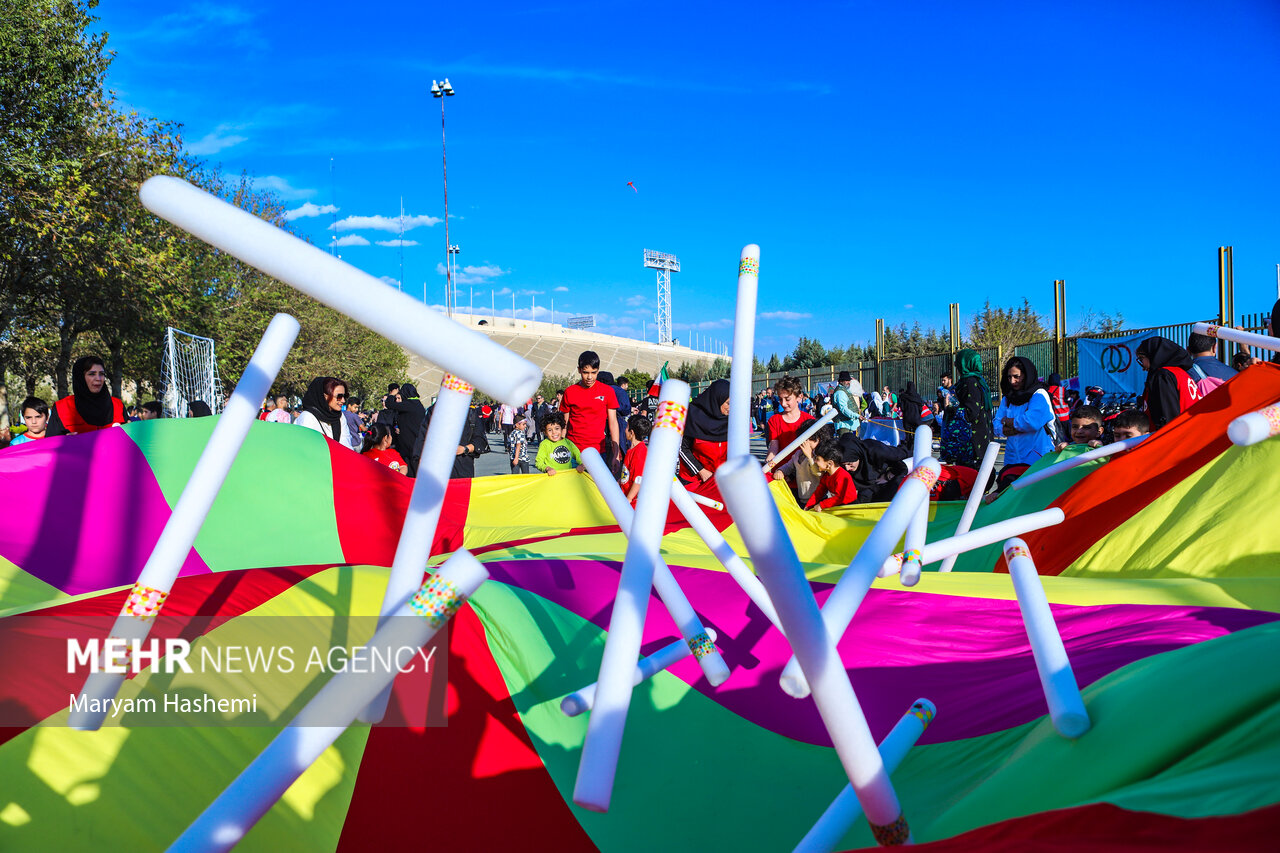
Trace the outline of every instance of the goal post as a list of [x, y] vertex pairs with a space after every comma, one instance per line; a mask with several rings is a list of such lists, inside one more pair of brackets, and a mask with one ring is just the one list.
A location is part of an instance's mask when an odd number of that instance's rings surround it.
[[217, 369], [213, 339], [198, 336], [167, 326], [162, 361], [160, 397], [166, 418], [186, 418], [192, 401], [204, 401], [215, 414], [221, 411], [223, 403], [222, 385]]

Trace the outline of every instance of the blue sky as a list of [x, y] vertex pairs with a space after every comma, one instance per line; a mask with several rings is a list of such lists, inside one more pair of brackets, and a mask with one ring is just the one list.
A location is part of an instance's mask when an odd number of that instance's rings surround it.
[[788, 352], [802, 334], [835, 346], [874, 338], [874, 318], [945, 327], [949, 302], [959, 302], [965, 320], [987, 300], [1008, 306], [1026, 297], [1044, 314], [1052, 311], [1052, 280], [1067, 279], [1068, 328], [1073, 331], [1085, 310], [1122, 312], [1130, 327], [1181, 322], [1217, 315], [1217, 246], [1234, 244], [1237, 311], [1270, 310], [1280, 256], [1280, 4], [1270, 0], [1228, 2], [917, 3], [825, 2], [720, 6], [650, 2], [512, 4], [184, 3], [105, 0], [97, 11], [116, 56], [109, 82], [131, 109], [184, 123], [188, 149], [232, 172], [246, 170], [302, 214], [335, 203], [338, 212], [294, 218], [297, 230], [322, 246], [343, 238], [342, 257], [376, 276], [401, 276], [399, 238], [400, 199], [411, 222], [403, 252], [405, 289], [439, 305], [444, 295], [440, 103], [430, 97], [431, 81], [448, 77], [459, 94], [447, 101], [450, 239], [462, 249], [459, 305], [491, 305], [544, 319], [594, 312], [604, 331], [654, 340], [655, 279], [641, 264], [645, 247], [678, 254], [684, 270], [672, 278], [676, 337], [731, 342], [738, 252], [750, 241], [762, 245], [757, 355]]

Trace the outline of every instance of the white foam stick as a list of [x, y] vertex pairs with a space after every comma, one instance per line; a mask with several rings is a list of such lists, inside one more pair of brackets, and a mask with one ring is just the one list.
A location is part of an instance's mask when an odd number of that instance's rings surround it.
[[752, 601], [773, 624], [781, 630], [775, 610], [761, 581], [747, 566], [698, 506], [693, 497], [682, 485], [675, 485], [672, 492], [673, 503], [712, 552]]
[[1150, 438], [1152, 434], [1144, 434], [1095, 448], [1074, 457], [1057, 462], [1038, 471], [1022, 475], [1011, 485], [1016, 491], [1089, 462], [1105, 458], [1131, 449]]
[[[455, 458], [473, 394], [473, 387], [452, 374], [445, 374], [431, 416], [409, 502], [381, 607], [380, 624], [392, 614], [407, 595], [419, 586], [428, 563]], [[360, 715], [361, 722], [378, 723], [383, 717], [393, 686], [389, 684]]]
[[[905, 534], [904, 553], [918, 556], [926, 541], [929, 505], [928, 498], [919, 504], [908, 525]], [[913, 470], [931, 456], [932, 446], [932, 429], [926, 425], [921, 425], [915, 430], [913, 449]], [[919, 580], [921, 572], [921, 563], [918, 558], [904, 560], [900, 572], [900, 582], [906, 586], [914, 586]]]
[[730, 406], [728, 426], [728, 458], [750, 454], [750, 438], [752, 383], [753, 374], [755, 317], [757, 304], [760, 249], [755, 243], [743, 247], [740, 256], [733, 347], [733, 356], [730, 377]]
[[1280, 402], [1259, 410], [1235, 418], [1228, 427], [1228, 436], [1236, 446], [1250, 446], [1280, 434]]
[[[992, 441], [988, 444], [984, 452], [975, 482], [956, 528], [956, 536], [968, 532], [979, 508], [1000, 450], [1000, 443]], [[951, 555], [945, 559], [937, 571], [942, 572], [950, 572], [953, 568], [958, 555]]]
[[833, 421], [838, 414], [838, 410], [832, 409], [814, 422], [792, 442], [778, 452], [772, 460], [765, 464], [763, 469], [766, 474], [770, 473], [772, 469], [799, 447], [801, 443], [809, 439], [823, 426]]
[[[841, 840], [862, 813], [861, 809], [852, 786], [846, 785], [796, 847], [793, 853], [829, 853], [837, 848]], [[888, 773], [893, 774], [906, 755], [922, 735], [936, 715], [936, 706], [926, 698], [916, 700], [904, 715], [880, 743], [879, 750]]]
[[[170, 851], [223, 851], [231, 849], [335, 740], [346, 730], [357, 714], [399, 672], [395, 666], [375, 666], [335, 674], [283, 730], [173, 844]], [[416, 655], [488, 576], [487, 570], [466, 550], [459, 550], [397, 608], [395, 617], [379, 627], [366, 648], [392, 651], [398, 660], [403, 649], [412, 649]]]
[[[286, 314], [276, 314], [270, 322], [228, 402], [218, 419], [187, 483], [108, 636], [131, 644], [145, 640], [181, 569], [257, 415], [259, 403], [266, 396], [300, 330], [298, 320]], [[69, 727], [96, 731], [104, 720], [111, 702], [126, 678], [126, 673], [99, 671], [88, 675], [76, 707], [69, 716]], [[127, 658], [114, 664], [129, 663]]]
[[[717, 686], [727, 680], [730, 672], [720, 653], [708, 642], [706, 629], [665, 562], [658, 555], [655, 559], [653, 585], [690, 648], [697, 655], [699, 664], [711, 685]], [[634, 528], [636, 512], [626, 498], [596, 448], [588, 448], [582, 452], [583, 463], [623, 533], [630, 537]], [[680, 487], [673, 485], [672, 492]]]
[[1004, 544], [1004, 553], [1041, 684], [1045, 695], [1052, 723], [1060, 735], [1074, 740], [1087, 732], [1091, 725], [1061, 637], [1047, 600], [1040, 577], [1024, 541], [1013, 537]]
[[[643, 658], [637, 663], [633, 679], [633, 687], [637, 686], [658, 672], [663, 671], [693, 653], [689, 645], [685, 640], [681, 639], [672, 642], [650, 655]], [[593, 683], [565, 697], [561, 702], [561, 710], [567, 716], [577, 716], [592, 709], [597, 684]], [[707, 627], [706, 632], [711, 642], [715, 643], [719, 637], [713, 629]]]
[[691, 492], [687, 492], [692, 500], [698, 504], [719, 511], [724, 511], [724, 504], [696, 493]]
[[[967, 552], [1036, 530], [1062, 523], [1066, 517], [1061, 508], [1052, 507], [1048, 509], [1003, 520], [968, 532], [927, 544], [920, 550], [919, 563], [926, 565], [951, 556]], [[880, 570], [880, 577], [887, 577], [900, 571], [904, 558], [903, 554], [895, 553], [885, 559]]]
[[539, 368], [479, 332], [468, 329], [434, 311], [421, 302], [255, 216], [177, 178], [156, 175], [141, 186], [140, 199], [150, 211], [194, 235], [341, 312], [379, 334], [442, 367], [446, 371], [463, 377], [495, 398], [512, 403], [524, 402], [536, 391], [542, 376]]
[[816, 706], [851, 784], [881, 844], [909, 842], [909, 828], [832, 636], [826, 626], [759, 464], [751, 457], [730, 458], [716, 471], [726, 503], [773, 603], [805, 677], [812, 686]]
[[1257, 334], [1207, 323], [1194, 323], [1192, 332], [1248, 346], [1252, 346], [1272, 351], [1280, 351], [1280, 338]]
[[[886, 556], [893, 552], [921, 501], [925, 501], [940, 472], [940, 466], [936, 459], [928, 459], [910, 473], [831, 592], [821, 611], [823, 620], [833, 643], [842, 636], [877, 576]], [[793, 656], [783, 669], [779, 682], [785, 692], [797, 698], [809, 696], [810, 689], [797, 657]], [[739, 522], [739, 534], [743, 528]]]
[[[599, 673], [595, 702], [582, 750], [573, 799], [580, 806], [598, 812], [608, 811], [632, 690], [631, 678], [638, 658], [650, 592], [660, 560], [660, 547], [689, 399], [689, 386], [684, 381], [668, 379], [662, 385], [641, 483]], [[599, 486], [603, 478], [594, 478]]]

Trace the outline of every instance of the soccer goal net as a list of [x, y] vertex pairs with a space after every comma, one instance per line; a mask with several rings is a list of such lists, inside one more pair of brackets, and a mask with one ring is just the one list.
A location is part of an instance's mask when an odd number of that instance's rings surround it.
[[202, 401], [208, 405], [211, 412], [218, 413], [222, 407], [222, 386], [217, 370], [213, 340], [168, 327], [162, 359], [161, 396], [165, 417], [186, 418], [192, 402]]

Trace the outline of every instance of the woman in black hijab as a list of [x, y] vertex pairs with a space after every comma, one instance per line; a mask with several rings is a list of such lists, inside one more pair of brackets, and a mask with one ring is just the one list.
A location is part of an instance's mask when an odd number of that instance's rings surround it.
[[346, 398], [346, 385], [342, 380], [331, 377], [316, 377], [310, 384], [302, 399], [302, 412], [294, 424], [314, 430], [339, 443], [348, 449], [352, 449], [348, 427], [342, 411], [342, 406]]
[[880, 441], [861, 439], [849, 432], [838, 436], [837, 441], [843, 456], [843, 465], [853, 478], [857, 491], [856, 503], [882, 502], [892, 500], [907, 473], [906, 459], [912, 455], [904, 446], [892, 447]]
[[919, 394], [914, 382], [906, 382], [906, 389], [899, 392], [899, 403], [902, 415], [904, 434], [902, 444], [909, 450], [913, 449], [915, 433], [916, 429], [923, 424], [930, 424], [934, 422], [931, 412], [926, 416], [927, 407], [924, 400]]
[[1188, 372], [1195, 360], [1187, 350], [1168, 339], [1160, 336], [1154, 336], [1141, 342], [1135, 352], [1139, 364], [1148, 372], [1143, 398], [1153, 432], [1163, 426], [1199, 399], [1198, 388]]
[[690, 405], [680, 452], [680, 459], [687, 475], [704, 481], [710, 478], [727, 457], [728, 414], [729, 410], [729, 379], [718, 379], [695, 398]]
[[393, 445], [409, 466], [410, 477], [415, 477], [419, 460], [414, 451], [422, 444], [421, 440], [425, 432], [426, 410], [420, 399], [416, 386], [410, 383], [406, 383], [400, 386], [398, 399], [388, 396], [386, 407], [395, 413], [396, 436]]
[[77, 360], [72, 367], [72, 394], [57, 401], [51, 410], [47, 431], [47, 436], [54, 436], [89, 432], [127, 423], [128, 419], [122, 401], [112, 396], [107, 388], [107, 377], [104, 360], [96, 356], [86, 356]]

